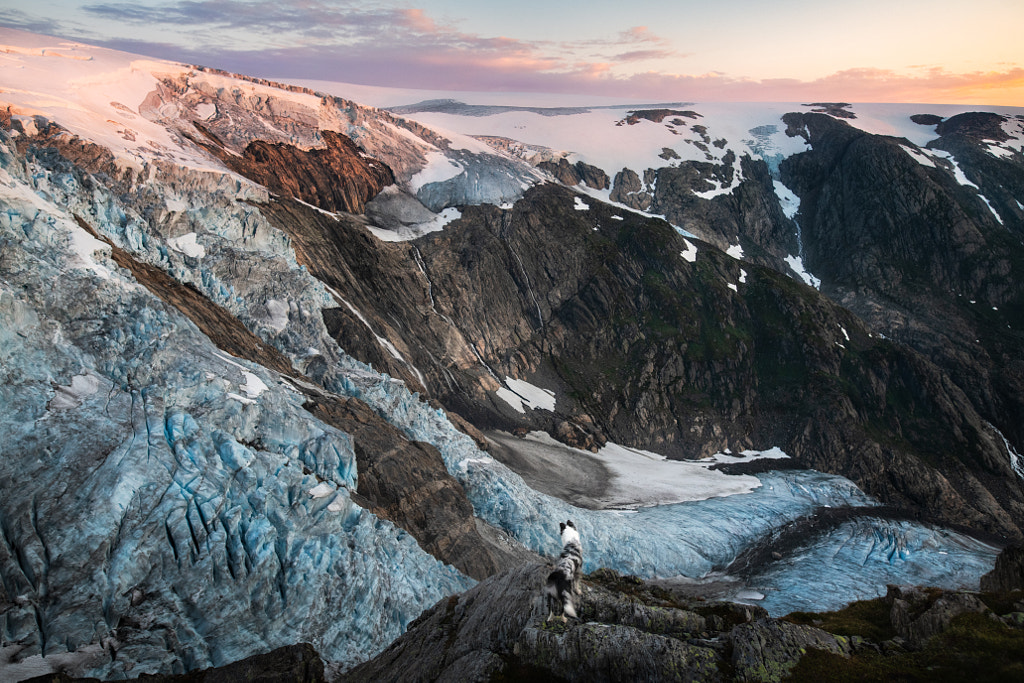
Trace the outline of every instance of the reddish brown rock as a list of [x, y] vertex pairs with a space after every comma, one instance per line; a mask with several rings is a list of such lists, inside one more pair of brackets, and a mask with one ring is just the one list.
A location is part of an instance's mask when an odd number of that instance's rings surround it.
[[320, 131], [326, 147], [306, 150], [287, 144], [256, 141], [249, 143], [241, 156], [229, 153], [215, 136], [196, 123], [197, 128], [213, 143], [199, 143], [237, 173], [263, 185], [279, 196], [297, 199], [330, 212], [344, 211], [359, 214], [365, 213], [365, 203], [374, 197], [385, 187], [394, 183], [393, 173], [387, 165], [366, 155], [345, 135], [329, 130]]

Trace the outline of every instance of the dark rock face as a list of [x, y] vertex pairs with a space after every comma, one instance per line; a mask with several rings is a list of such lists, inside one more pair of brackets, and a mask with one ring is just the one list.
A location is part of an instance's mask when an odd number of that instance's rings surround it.
[[603, 190], [609, 188], [609, 179], [605, 171], [578, 160], [575, 164], [570, 164], [564, 157], [556, 163], [548, 161], [543, 161], [537, 164], [537, 167], [550, 173], [560, 182], [569, 186], [583, 184], [594, 189]]
[[204, 144], [205, 148], [212, 152], [231, 169], [265, 186], [274, 193], [284, 197], [293, 197], [330, 212], [344, 211], [359, 214], [364, 212], [366, 202], [375, 197], [385, 186], [395, 183], [392, 171], [384, 163], [368, 158], [347, 136], [328, 130], [321, 131], [325, 147], [305, 150], [287, 144], [256, 141], [249, 143], [240, 157], [228, 152], [217, 137], [195, 124], [215, 144]]
[[956, 617], [966, 613], [983, 613], [990, 612], [989, 608], [974, 594], [924, 590], [914, 587], [889, 586], [885, 601], [890, 607], [890, 620], [897, 633], [911, 648], [920, 649], [934, 636], [945, 631]]
[[1024, 590], [1024, 546], [1015, 545], [1004, 548], [997, 558], [994, 569], [989, 573], [981, 577], [981, 587], [982, 591], [1003, 592], [1018, 590]]
[[[722, 250], [737, 244], [743, 246], [745, 260], [774, 268], [782, 272], [789, 272], [786, 257], [799, 251], [796, 224], [783, 213], [774, 191], [772, 178], [765, 162], [745, 156], [739, 159], [729, 150], [720, 163], [690, 161], [645, 171], [643, 179], [632, 169], [624, 168], [614, 177], [610, 199], [637, 210], [664, 215], [667, 221], [703, 237]], [[707, 199], [696, 194], [710, 191], [733, 183], [738, 170], [743, 178], [731, 192]], [[662, 155], [665, 159], [679, 158], [674, 151], [666, 148]], [[722, 140], [711, 143], [711, 138], [705, 135], [707, 142], [718, 145]]]
[[[942, 137], [929, 146], [950, 153], [972, 186], [957, 183], [938, 157], [933, 168], [920, 163], [904, 150], [908, 141], [866, 134], [828, 116], [816, 114], [788, 114], [785, 119], [791, 130], [804, 133], [814, 148], [781, 164], [782, 180], [802, 198], [799, 220], [803, 230], [805, 263], [822, 281], [822, 291], [863, 318], [870, 326], [921, 353], [968, 400], [982, 420], [981, 439], [1003, 440], [996, 434], [984, 435], [984, 421], [996, 426], [1012, 444], [1024, 441], [1024, 367], [1019, 359], [1024, 325], [1024, 287], [1016, 274], [1024, 267], [1024, 216], [1013, 198], [1024, 185], [1024, 160], [1013, 154], [999, 156], [989, 153], [986, 141], [1005, 139], [999, 115], [965, 113], [940, 124]], [[973, 461], [957, 448], [957, 457], [983, 487], [1002, 500], [1020, 501], [1021, 479], [1005, 469], [1010, 456], [997, 445], [997, 453]], [[1009, 506], [1019, 520], [1020, 502]]]
[[[702, 162], [690, 162], [677, 166], [658, 169], [651, 211], [664, 215], [669, 222], [705, 236], [721, 249], [737, 244], [744, 246], [745, 260], [774, 268], [782, 272], [789, 272], [784, 260], [787, 255], [798, 251], [795, 224], [784, 215], [776, 197], [767, 165], [762, 161], [747, 157], [737, 160], [734, 155], [726, 154], [722, 165]], [[737, 164], [742, 171], [743, 179], [732, 192], [706, 200], [694, 194], [732, 183]]]
[[768, 683], [785, 679], [809, 648], [849, 657], [852, 651], [849, 640], [811, 626], [793, 624], [777, 620], [761, 619], [751, 623], [737, 625], [730, 634], [734, 645], [732, 660], [736, 680], [746, 683]]
[[[260, 654], [220, 667], [194, 671], [183, 674], [149, 674], [130, 680], [140, 683], [323, 683], [327, 681], [323, 662], [313, 647], [307, 643], [279, 648], [264, 654]], [[24, 683], [99, 683], [98, 679], [77, 679], [59, 673], [30, 678]]]
[[[576, 210], [573, 194], [552, 184], [531, 190], [510, 212], [487, 206], [465, 208], [462, 219], [411, 244], [380, 244], [353, 220], [335, 220], [293, 203], [273, 203], [264, 213], [291, 234], [299, 260], [363, 314], [363, 321], [344, 305], [324, 316], [343, 349], [437, 397], [446, 407], [481, 428], [540, 429], [586, 448], [608, 439], [677, 456], [697, 456], [723, 448], [740, 449], [767, 443], [777, 444], [807, 466], [848, 476], [875, 496], [909, 512], [998, 534], [1018, 536], [1024, 494], [1006, 484], [1013, 481], [1008, 458], [960, 389], [926, 358], [872, 335], [855, 317], [815, 292], [771, 270], [739, 262], [703, 244], [693, 265], [679, 256], [687, 248], [679, 235], [663, 222], [620, 212], [591, 200], [589, 211]], [[557, 392], [556, 410], [517, 413], [493, 395], [504, 375], [526, 379]], [[405, 361], [399, 360], [380, 344], [377, 335], [391, 340]]]

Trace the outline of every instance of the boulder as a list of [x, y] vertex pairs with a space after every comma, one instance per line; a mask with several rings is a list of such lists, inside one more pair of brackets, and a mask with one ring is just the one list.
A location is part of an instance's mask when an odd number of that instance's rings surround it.
[[990, 611], [976, 595], [970, 593], [927, 590], [916, 587], [903, 587], [889, 585], [885, 601], [890, 607], [890, 620], [897, 633], [911, 649], [922, 649], [930, 638], [946, 630], [955, 617], [968, 613], [982, 613]]
[[1016, 590], [1024, 590], [1024, 545], [1013, 545], [1003, 549], [997, 558], [993, 570], [981, 577], [980, 584], [981, 590], [989, 592], [1006, 592]]
[[849, 639], [831, 634], [815, 627], [765, 619], [761, 619], [754, 622], [735, 626], [731, 634], [733, 645], [732, 661], [736, 681], [764, 683], [780, 681], [787, 677], [810, 647], [846, 657], [852, 653], [852, 647]]

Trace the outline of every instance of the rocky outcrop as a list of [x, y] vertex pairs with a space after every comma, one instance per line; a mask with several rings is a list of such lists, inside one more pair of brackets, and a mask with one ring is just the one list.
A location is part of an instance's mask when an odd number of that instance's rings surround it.
[[[126, 681], [126, 683], [326, 683], [325, 666], [315, 649], [309, 643], [281, 647], [267, 653], [257, 655], [220, 667], [203, 669], [182, 674], [149, 674]], [[24, 683], [100, 683], [98, 678], [74, 678], [62, 672], [25, 679]]]
[[631, 208], [641, 211], [646, 211], [650, 209], [653, 199], [653, 189], [649, 183], [644, 184], [636, 172], [628, 168], [624, 168], [615, 175], [610, 196], [611, 201], [623, 204]]
[[698, 113], [691, 110], [679, 110], [664, 108], [648, 109], [630, 111], [628, 116], [618, 124], [636, 125], [642, 120], [646, 120], [655, 123], [662, 123], [667, 117], [682, 117], [696, 119], [702, 116]]
[[[489, 579], [463, 594], [444, 601], [422, 615], [405, 634], [375, 659], [352, 670], [342, 681], [453, 680], [485, 680], [497, 674], [555, 677], [570, 681], [722, 680], [722, 658], [714, 642], [687, 641], [703, 632], [679, 630], [683, 623], [689, 628], [703, 627], [703, 617], [676, 607], [645, 605], [646, 600], [587, 583], [580, 601], [581, 619], [562, 627], [561, 622], [544, 622], [546, 613], [540, 588], [550, 568], [540, 564], [527, 564]], [[624, 623], [616, 617], [626, 617], [630, 623]]]
[[327, 130], [321, 132], [325, 147], [303, 150], [289, 144], [260, 141], [249, 142], [240, 156], [226, 149], [217, 137], [196, 122], [196, 126], [214, 144], [203, 144], [232, 170], [263, 185], [278, 196], [295, 198], [329, 212], [344, 211], [359, 214], [364, 212], [366, 202], [372, 199], [386, 186], [394, 182], [393, 172], [386, 165], [367, 156], [347, 136]]
[[602, 190], [609, 188], [609, 178], [603, 170], [581, 161], [571, 164], [564, 158], [560, 158], [557, 163], [550, 161], [543, 161], [537, 164], [537, 167], [551, 174], [560, 182], [569, 186], [583, 184], [593, 189]]
[[638, 681], [724, 681], [719, 671], [716, 653], [709, 648], [696, 646], [674, 639], [615, 624], [585, 623], [559, 634], [540, 628], [525, 628], [512, 654], [537, 668], [548, 672], [562, 680], [583, 682]]
[[826, 114], [833, 117], [851, 119], [856, 118], [856, 114], [846, 109], [851, 106], [849, 103], [837, 102], [832, 103], [826, 102], [805, 104], [804, 106], [817, 108], [810, 110], [814, 113]]
[[945, 631], [956, 617], [968, 613], [991, 613], [988, 607], [975, 594], [929, 590], [913, 587], [889, 586], [885, 599], [890, 608], [890, 620], [897, 633], [910, 648], [921, 649], [933, 637]]
[[[306, 408], [316, 417], [344, 431], [353, 438], [358, 470], [358, 502], [364, 504], [374, 513], [409, 531], [424, 550], [473, 578], [483, 579], [530, 555], [524, 551], [516, 556], [496, 544], [491, 544], [478, 532], [472, 506], [461, 486], [446, 470], [438, 450], [429, 444], [410, 441], [360, 401], [320, 395], [306, 404]], [[505, 547], [518, 545], [507, 539]]]
[[[727, 681], [773, 683], [789, 679], [808, 655], [828, 658], [837, 674], [851, 658], [885, 652], [897, 666], [920, 666], [904, 658], [908, 641], [897, 635], [876, 643], [871, 638], [885, 638], [895, 630], [887, 624], [859, 623], [872, 634], [868, 639], [845, 626], [838, 628], [842, 635], [829, 632], [824, 625], [850, 623], [841, 615], [810, 615], [821, 627], [786, 618], [773, 620], [757, 607], [707, 601], [601, 569], [584, 579], [579, 620], [547, 621], [540, 589], [547, 567], [530, 563], [488, 579], [465, 593], [445, 600], [424, 613], [407, 632], [378, 657], [350, 671], [341, 681], [458, 680], [516, 679], [582, 681]], [[967, 593], [932, 591], [931, 612], [915, 616], [914, 624], [933, 623], [932, 635], [939, 634], [956, 623], [956, 615], [974, 611], [973, 603], [987, 610], [977, 597]], [[890, 593], [909, 597], [926, 591], [894, 588]], [[814, 671], [802, 674], [795, 680], [822, 680]], [[851, 614], [867, 614], [865, 602], [850, 608]], [[965, 606], [960, 610], [935, 607], [940, 604]], [[993, 628], [1007, 629], [1000, 621]], [[852, 661], [850, 671], [859, 671]], [[943, 617], [932, 619], [941, 610]]]
[[[724, 251], [735, 244], [743, 246], [745, 260], [789, 273], [786, 256], [799, 251], [796, 225], [783, 212], [774, 191], [772, 178], [765, 162], [745, 156], [739, 159], [728, 150], [720, 163], [689, 161], [644, 171], [643, 178], [632, 169], [624, 168], [615, 175], [609, 199], [637, 210], [663, 215], [667, 221], [703, 238]], [[731, 191], [708, 198], [698, 194], [736, 185]], [[667, 149], [662, 156], [669, 158], [676, 153]]]
[[982, 591], [1005, 592], [1019, 590], [1024, 590], [1024, 546], [1018, 545], [1011, 545], [1002, 550], [996, 560], [995, 566], [991, 572], [981, 577], [980, 584]]
[[815, 627], [765, 619], [761, 619], [748, 624], [741, 624], [734, 627], [731, 636], [733, 647], [731, 662], [734, 669], [735, 680], [745, 683], [776, 683], [785, 679], [809, 648], [848, 657], [853, 652], [849, 639], [834, 635]]

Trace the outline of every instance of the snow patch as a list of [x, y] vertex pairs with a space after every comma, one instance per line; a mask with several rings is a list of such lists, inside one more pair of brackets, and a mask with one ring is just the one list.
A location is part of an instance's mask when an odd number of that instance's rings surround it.
[[574, 196], [574, 206], [575, 210], [580, 211], [586, 211], [590, 209], [589, 205], [579, 196]]
[[92, 374], [75, 375], [69, 386], [55, 386], [55, 394], [53, 399], [46, 405], [49, 410], [66, 410], [79, 407], [82, 403], [82, 399], [97, 393], [101, 384], [100, 378]]
[[203, 258], [205, 255], [205, 248], [197, 242], [197, 235], [193, 231], [184, 235], [174, 238], [168, 239], [168, 244], [171, 248], [188, 256], [194, 258]]
[[257, 376], [250, 372], [246, 371], [242, 373], [246, 379], [246, 383], [241, 386], [241, 390], [251, 399], [255, 399], [268, 389], [267, 385]]
[[523, 380], [514, 379], [506, 376], [504, 381], [508, 388], [502, 387], [495, 392], [497, 396], [507, 403], [518, 412], [525, 413], [525, 408], [554, 411], [556, 400], [554, 392], [547, 389], [543, 389]]
[[744, 253], [741, 245], [737, 244], [736, 245], [732, 245], [727, 249], [725, 253], [735, 259], [740, 260], [744, 257]]
[[109, 245], [94, 237], [80, 227], [73, 225], [70, 235], [70, 248], [76, 258], [73, 262], [79, 267], [91, 271], [101, 278], [107, 280], [112, 278], [112, 271], [94, 261], [93, 254], [98, 251], [109, 251]]
[[920, 164], [927, 167], [936, 168], [935, 162], [921, 150], [908, 147], [908, 146], [900, 144], [900, 148], [904, 150], [908, 155]]
[[217, 112], [217, 108], [215, 104], [211, 102], [203, 102], [195, 107], [196, 116], [202, 120], [206, 121], [216, 116]]
[[694, 263], [697, 257], [698, 250], [696, 246], [684, 238], [683, 241], [687, 248], [684, 252], [680, 252], [680, 256], [685, 260], [691, 263]]
[[821, 281], [806, 270], [802, 258], [797, 256], [789, 255], [784, 259], [792, 270], [802, 281], [816, 289], [820, 289]]
[[990, 423], [986, 423], [1002, 440], [1007, 451], [1009, 458], [1010, 467], [1020, 479], [1024, 480], [1024, 456], [1020, 455], [1000, 430]]
[[409, 180], [409, 190], [414, 194], [426, 185], [433, 183], [440, 183], [455, 178], [465, 171], [464, 166], [449, 158], [442, 151], [429, 151], [426, 156], [426, 165]]
[[960, 185], [973, 188], [977, 190], [979, 187], [968, 179], [952, 154], [943, 150], [931, 149], [932, 155], [946, 160], [951, 164], [954, 177]]
[[743, 463], [761, 459], [784, 459], [790, 457], [777, 447], [764, 451], [745, 451], [739, 456], [720, 454], [700, 460], [670, 460], [658, 454], [609, 442], [597, 454], [596, 458], [612, 472], [611, 486], [603, 501], [611, 507], [628, 509], [703, 500], [747, 493], [761, 487], [758, 477], [747, 475], [730, 475], [713, 468], [718, 465]]
[[307, 492], [312, 498], [317, 499], [325, 497], [335, 492], [336, 489], [330, 484], [326, 482], [321, 482], [316, 486], [310, 489]]
[[779, 201], [781, 207], [785, 216], [790, 219], [794, 219], [799, 209], [800, 201], [793, 191], [788, 188], [779, 180], [773, 180], [773, 186], [775, 194]]
[[380, 228], [373, 226], [367, 226], [371, 233], [383, 242], [399, 242], [410, 241], [432, 232], [442, 231], [449, 224], [462, 217], [462, 212], [453, 206], [444, 209], [430, 220], [401, 227], [393, 230]]
[[739, 591], [734, 595], [733, 599], [739, 601], [761, 601], [765, 599], [765, 595], [758, 591], [750, 589], [744, 589]]
[[979, 197], [981, 198], [995, 218], [1001, 225], [1004, 224], [1003, 220], [990, 201], [986, 196], [979, 193]]

